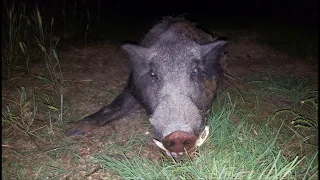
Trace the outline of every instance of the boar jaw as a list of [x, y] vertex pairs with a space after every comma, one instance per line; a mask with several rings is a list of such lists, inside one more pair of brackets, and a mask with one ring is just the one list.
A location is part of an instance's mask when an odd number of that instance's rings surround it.
[[[201, 146], [204, 143], [207, 138], [209, 134], [209, 126], [206, 126], [202, 132], [200, 134], [195, 144], [195, 146], [196, 148]], [[176, 153], [177, 152], [171, 152], [169, 151], [164, 147], [163, 143], [155, 139], [153, 139], [153, 140], [158, 147], [164, 151], [165, 151], [167, 156], [172, 157], [172, 156], [175, 157], [180, 156], [184, 154], [184, 152], [180, 152]]]

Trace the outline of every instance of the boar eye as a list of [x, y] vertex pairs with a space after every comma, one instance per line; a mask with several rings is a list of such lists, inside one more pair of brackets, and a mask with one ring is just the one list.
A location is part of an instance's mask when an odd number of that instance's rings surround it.
[[193, 68], [192, 71], [192, 75], [196, 75], [198, 72], [198, 68]]
[[199, 61], [195, 60], [194, 60], [191, 65], [191, 70], [192, 68], [191, 75], [193, 76], [197, 75], [199, 71], [199, 66], [198, 68]]
[[154, 78], [157, 77], [157, 76], [154, 70], [154, 66], [153, 63], [150, 63], [150, 68], [149, 75]]
[[149, 74], [151, 78], [156, 79], [157, 79], [157, 75], [154, 71], [150, 71]]

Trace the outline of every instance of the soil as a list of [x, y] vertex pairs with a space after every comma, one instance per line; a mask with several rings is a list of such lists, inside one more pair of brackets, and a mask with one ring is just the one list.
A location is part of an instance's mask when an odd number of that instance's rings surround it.
[[[73, 174], [73, 179], [100, 179], [113, 177], [112, 173], [105, 170], [102, 174], [100, 169], [92, 160], [92, 156], [96, 153], [102, 152], [106, 146], [112, 144], [125, 145], [131, 137], [135, 136], [145, 142], [138, 152], [155, 160], [160, 158], [158, 150], [152, 141], [152, 134], [150, 130], [148, 118], [142, 109], [124, 118], [114, 121], [83, 136], [71, 137], [66, 137], [64, 133], [72, 123], [77, 121], [83, 117], [97, 111], [103, 106], [111, 102], [124, 89], [129, 72], [128, 62], [125, 55], [120, 46], [106, 42], [91, 42], [83, 43], [65, 42], [59, 44], [58, 53], [64, 78], [62, 91], [65, 103], [64, 119], [60, 122], [53, 122], [53, 130], [48, 132], [50, 125], [44, 116], [35, 121], [33, 127], [44, 127], [38, 132], [39, 136], [33, 137], [33, 140], [20, 131], [15, 131], [5, 125], [2, 132], [2, 152], [3, 161], [2, 165], [3, 171], [14, 174], [18, 167], [9, 162], [17, 162], [24, 169], [25, 177], [34, 176], [38, 169], [32, 169], [39, 164], [52, 164], [51, 168], [47, 166], [47, 171], [57, 166], [69, 172], [59, 179], [67, 179]], [[274, 50], [269, 47], [258, 44], [247, 38], [234, 42], [230, 41], [226, 50], [227, 54], [224, 59], [225, 77], [221, 89], [227, 89], [231, 84], [243, 91], [250, 91], [243, 81], [249, 71], [266, 72], [269, 66], [276, 74], [304, 78], [313, 78], [316, 83], [318, 79], [318, 62], [315, 57], [299, 58], [292, 58], [281, 52]], [[22, 86], [27, 87], [38, 81], [20, 81], [29, 77], [22, 76], [18, 81], [10, 80], [3, 81], [2, 95], [4, 104], [10, 99], [18, 99], [19, 95], [13, 92], [12, 87]], [[32, 72], [42, 71], [44, 67], [40, 65], [33, 65]], [[45, 85], [37, 85], [37, 89], [51, 89]], [[272, 104], [282, 103], [276, 98]], [[274, 111], [274, 107], [269, 107], [270, 111]], [[61, 153], [53, 153], [56, 149]], [[54, 177], [55, 173], [47, 175]], [[75, 158], [75, 154], [81, 157]]]

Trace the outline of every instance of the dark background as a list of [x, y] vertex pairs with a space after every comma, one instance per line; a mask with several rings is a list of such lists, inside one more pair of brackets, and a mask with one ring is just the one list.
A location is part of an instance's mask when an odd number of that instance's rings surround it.
[[235, 1], [229, 0], [221, 1], [210, 0], [212, 1], [190, 1], [178, 2], [173, 0], [171, 1], [142, 1], [136, 2], [132, 1], [128, 2], [124, 1], [118, 1], [111, 5], [106, 1], [102, 1], [101, 10], [104, 18], [111, 20], [116, 17], [123, 18], [131, 18], [135, 20], [147, 20], [158, 19], [162, 16], [185, 14], [185, 16], [192, 20], [209, 20], [226, 21], [236, 19], [243, 21], [258, 20], [268, 22], [293, 24], [310, 28], [315, 28], [318, 21], [318, 2], [315, 0], [279, 0]]
[[[83, 39], [85, 32], [88, 38], [105, 40], [117, 42], [122, 42], [126, 40], [138, 41], [153, 25], [160, 21], [164, 16], [178, 16], [182, 15], [188, 20], [197, 23], [201, 29], [228, 29], [243, 28], [249, 30], [254, 30], [258, 25], [269, 37], [268, 32], [275, 31], [275, 27], [285, 27], [281, 33], [284, 34], [294, 28], [298, 28], [303, 31], [315, 35], [317, 38], [318, 30], [318, 0], [259, 0], [235, 1], [229, 0], [219, 1], [213, 0], [209, 1], [192, 0], [194, 1], [156, 0], [141, 1], [113, 0], [32, 0], [22, 0], [8, 1], [3, 1], [3, 8], [10, 7], [13, 3], [17, 5], [22, 3], [26, 5], [27, 12], [34, 13], [36, 7], [38, 7], [44, 22], [50, 22], [51, 18], [55, 17], [54, 26], [55, 33], [62, 33], [66, 34], [67, 31], [74, 33], [76, 29]], [[295, 35], [290, 37], [291, 39], [300, 38]], [[279, 33], [278, 37], [283, 35]], [[287, 45], [291, 42], [285, 42]]]
[[[202, 1], [197, 0], [189, 1], [177, 1], [173, 0], [169, 1], [150, 0], [148, 1], [106, 0], [58, 0], [37, 0], [31, 1], [21, 0], [29, 6], [30, 9], [34, 8], [34, 3], [40, 7], [44, 7], [48, 13], [55, 17], [62, 15], [61, 11], [63, 8], [67, 11], [75, 7], [76, 2], [78, 11], [86, 9], [90, 12], [91, 19], [98, 18], [105, 23], [124, 23], [136, 22], [141, 23], [159, 20], [164, 16], [184, 15], [188, 19], [195, 21], [215, 21], [219, 22], [226, 21], [237, 21], [245, 23], [246, 21], [261, 22], [266, 22], [295, 25], [301, 27], [311, 30], [317, 29], [318, 25], [318, 0], [250, 0], [244, 1], [222, 0], [218, 1], [214, 0]], [[7, 4], [12, 2], [8, 0]]]

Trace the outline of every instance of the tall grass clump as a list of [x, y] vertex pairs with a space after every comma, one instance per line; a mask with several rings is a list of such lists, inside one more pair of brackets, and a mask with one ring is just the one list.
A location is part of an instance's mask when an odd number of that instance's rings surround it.
[[[48, 22], [48, 18], [43, 17], [38, 7], [34, 4], [34, 11], [27, 11], [26, 4], [22, 3], [12, 3], [5, 1], [4, 6], [2, 35], [3, 39], [2, 48], [2, 69], [5, 73], [3, 77], [3, 95], [2, 100], [3, 104], [2, 109], [2, 124], [11, 126], [19, 130], [30, 137], [36, 136], [33, 126], [35, 119], [39, 118], [41, 113], [41, 119], [49, 117], [50, 123], [54, 114], [58, 113], [58, 116], [54, 117], [53, 121], [62, 120], [63, 108], [63, 100], [62, 87], [63, 77], [59, 59], [56, 50], [59, 39], [54, 39], [54, 20], [53, 16]], [[34, 66], [45, 67], [41, 71], [33, 72]], [[11, 86], [19, 87], [18, 91], [12, 88]], [[20, 81], [24, 79], [28, 81]]]
[[[317, 163], [315, 159], [317, 152], [310, 158], [297, 156], [289, 160], [277, 146], [278, 134], [282, 127], [280, 127], [274, 136], [267, 126], [261, 126], [252, 122], [251, 118], [255, 115], [247, 109], [242, 109], [237, 106], [237, 100], [232, 98], [229, 93], [223, 93], [214, 104], [213, 112], [209, 119], [209, 122], [211, 135], [205, 144], [197, 151], [196, 156], [185, 161], [174, 161], [170, 159], [161, 158], [157, 160], [153, 160], [143, 156], [134, 154], [134, 147], [111, 157], [108, 152], [104, 152], [95, 156], [95, 161], [100, 164], [102, 168], [110, 169], [122, 179], [312, 179], [317, 177]], [[234, 119], [238, 119], [237, 123], [232, 122]], [[304, 164], [300, 163], [304, 160]]]
[[3, 9], [4, 10], [2, 18], [2, 65], [3, 69], [8, 77], [10, 77], [12, 69], [19, 63], [19, 65], [23, 65], [24, 67], [28, 66], [29, 59], [30, 58], [26, 57], [26, 61], [22, 61], [23, 57], [24, 57], [21, 51], [20, 47], [26, 48], [26, 44], [22, 42], [30, 41], [30, 35], [32, 32], [32, 27], [30, 18], [26, 14], [26, 6], [23, 2], [19, 5], [12, 4], [11, 7], [5, 0]]
[[53, 16], [49, 22], [42, 16], [39, 9], [35, 4], [34, 7], [35, 11], [31, 12], [26, 10], [27, 5], [21, 2], [20, 4], [16, 3], [8, 3], [5, 0], [4, 6], [2, 34], [3, 43], [2, 44], [2, 51], [3, 69], [6, 73], [7, 80], [11, 78], [11, 72], [18, 68], [22, 69], [30, 75], [32, 74], [30, 67], [31, 60], [37, 60], [42, 51], [43, 63], [46, 64], [48, 76], [51, 82], [57, 83], [57, 77], [58, 75], [60, 80], [63, 80], [59, 60], [56, 51], [56, 47], [59, 40], [54, 38], [54, 20]]
[[50, 76], [50, 80], [56, 87], [59, 83], [59, 78], [62, 83], [63, 79], [60, 63], [56, 50], [56, 47], [59, 41], [59, 39], [58, 38], [56, 42], [53, 42], [50, 38], [49, 42], [49, 46], [50, 47], [46, 48], [46, 36], [53, 37], [53, 28], [54, 18], [51, 18], [50, 25], [49, 27], [50, 31], [45, 34], [44, 28], [41, 15], [39, 10], [36, 6], [36, 11], [34, 16], [35, 20], [35, 24], [37, 25], [38, 29], [38, 36], [35, 37], [37, 43], [41, 50], [44, 54], [44, 59], [47, 70]]

